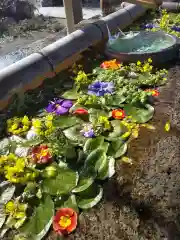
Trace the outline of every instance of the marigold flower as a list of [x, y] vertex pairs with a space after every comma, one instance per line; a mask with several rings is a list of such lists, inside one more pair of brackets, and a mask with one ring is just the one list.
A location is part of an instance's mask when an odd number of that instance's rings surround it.
[[31, 156], [35, 164], [36, 163], [41, 164], [51, 162], [52, 158], [51, 152], [50, 151], [47, 145], [39, 145], [41, 146], [36, 146], [32, 149], [31, 154]]
[[148, 89], [144, 91], [146, 92], [150, 92], [152, 96], [156, 97], [159, 96], [159, 91], [158, 91], [154, 89]]
[[114, 69], [115, 70], [120, 68], [121, 64], [115, 59], [108, 61], [104, 61], [100, 66], [101, 68], [106, 69]]
[[121, 109], [116, 109], [112, 111], [112, 117], [115, 119], [120, 119], [120, 120], [125, 118], [125, 111]]
[[73, 114], [84, 115], [88, 114], [88, 111], [87, 110], [83, 108], [78, 108], [80, 109], [76, 109], [73, 113]]
[[77, 214], [73, 209], [69, 208], [62, 208], [60, 209], [59, 209], [54, 217], [53, 222], [53, 227], [54, 231], [58, 233], [58, 234], [62, 236], [63, 235], [67, 235], [69, 234], [76, 229], [77, 225]]

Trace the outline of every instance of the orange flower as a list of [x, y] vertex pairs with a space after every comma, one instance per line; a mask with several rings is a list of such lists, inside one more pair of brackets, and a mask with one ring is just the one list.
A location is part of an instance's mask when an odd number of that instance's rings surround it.
[[101, 68], [106, 69], [119, 69], [121, 65], [116, 59], [115, 59], [108, 61], [104, 61], [100, 66]]
[[69, 208], [62, 208], [60, 209], [59, 209], [54, 217], [53, 222], [53, 227], [54, 231], [58, 233], [58, 234], [62, 236], [63, 235], [67, 235], [69, 234], [76, 229], [77, 225], [77, 214], [73, 209]]
[[125, 118], [125, 111], [121, 109], [116, 109], [112, 111], [112, 117], [115, 119], [121, 119]]
[[156, 97], [159, 96], [159, 91], [158, 91], [154, 89], [148, 89], [144, 91], [149, 92], [150, 92], [152, 96]]
[[52, 156], [47, 145], [39, 145], [41, 146], [36, 146], [32, 148], [31, 156], [33, 160], [34, 164], [35, 163], [41, 164], [51, 162], [52, 158]]

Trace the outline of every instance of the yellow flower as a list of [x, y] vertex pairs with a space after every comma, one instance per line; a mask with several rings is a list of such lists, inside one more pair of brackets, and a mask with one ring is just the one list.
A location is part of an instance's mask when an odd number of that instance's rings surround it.
[[148, 63], [152, 63], [152, 59], [150, 57], [148, 60]]
[[29, 126], [31, 123], [31, 122], [28, 117], [29, 116], [24, 116], [22, 120], [22, 124]]
[[102, 126], [106, 129], [109, 129], [111, 126], [109, 121], [107, 117], [103, 116], [100, 116], [98, 119], [98, 123], [104, 125]]
[[33, 127], [37, 128], [41, 128], [42, 127], [42, 123], [41, 120], [37, 119], [32, 119], [32, 123]]
[[12, 201], [8, 201], [10, 202], [6, 203], [5, 208], [5, 212], [8, 214], [10, 214], [14, 212], [16, 208], [14, 201], [10, 200]]
[[137, 66], [141, 66], [142, 62], [141, 64], [141, 61], [137, 61]]

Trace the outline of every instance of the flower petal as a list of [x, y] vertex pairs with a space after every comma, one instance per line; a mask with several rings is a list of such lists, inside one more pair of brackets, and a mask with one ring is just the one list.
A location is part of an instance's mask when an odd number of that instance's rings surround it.
[[67, 108], [71, 108], [73, 106], [73, 102], [70, 100], [64, 100], [61, 105], [62, 107]]
[[51, 113], [55, 111], [55, 104], [53, 103], [51, 103], [45, 108], [47, 112]]
[[62, 107], [63, 106], [58, 106], [55, 111], [56, 114], [58, 115], [62, 115], [68, 113], [69, 109]]

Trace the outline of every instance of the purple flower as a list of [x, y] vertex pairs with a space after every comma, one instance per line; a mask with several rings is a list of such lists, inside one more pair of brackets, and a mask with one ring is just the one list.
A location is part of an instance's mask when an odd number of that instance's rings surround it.
[[87, 126], [84, 126], [83, 130], [79, 131], [83, 134], [84, 137], [89, 138], [94, 138], [95, 136], [95, 134], [93, 128], [89, 125], [85, 125]]
[[93, 95], [99, 96], [103, 96], [108, 93], [109, 94], [113, 93], [114, 89], [114, 84], [111, 82], [105, 82], [97, 81], [93, 83], [94, 84], [89, 85], [88, 90], [88, 94]]
[[141, 26], [141, 28], [146, 29], [152, 29], [157, 26], [153, 25], [155, 24], [149, 23], [147, 24], [145, 24]]
[[68, 113], [70, 108], [73, 106], [73, 102], [69, 100], [61, 99], [54, 99], [54, 101], [51, 101], [48, 106], [47, 105], [46, 111], [50, 113], [54, 113], [58, 115], [62, 115]]
[[171, 30], [178, 32], [180, 32], [180, 26], [177, 26], [175, 25], [171, 27]]

